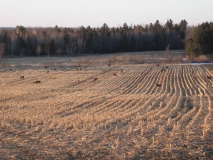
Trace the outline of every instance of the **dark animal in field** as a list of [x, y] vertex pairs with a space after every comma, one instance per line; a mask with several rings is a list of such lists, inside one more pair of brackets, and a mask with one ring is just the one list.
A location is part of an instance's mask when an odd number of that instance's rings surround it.
[[20, 76], [20, 79], [24, 80], [24, 76]]
[[183, 147], [187, 148], [187, 145], [185, 144], [184, 143]]
[[50, 71], [47, 71], [47, 75], [49, 72]]
[[156, 64], [156, 66], [161, 66], [158, 64]]
[[164, 67], [168, 69], [169, 67], [168, 66]]
[[166, 71], [166, 69], [164, 68], [162, 68], [161, 71], [162, 72]]
[[9, 69], [9, 71], [12, 71], [12, 69]]
[[54, 70], [57, 70], [55, 67]]
[[45, 66], [43, 67], [46, 69], [49, 67]]
[[110, 64], [108, 64], [108, 67], [110, 67]]
[[94, 78], [93, 81], [97, 81], [98, 79], [99, 78]]
[[113, 76], [117, 76], [116, 72], [115, 74], [114, 72]]
[[39, 81], [32, 82], [36, 84], [41, 83], [42, 82], [38, 80]]
[[156, 84], [157, 87], [161, 87], [161, 84]]
[[212, 79], [212, 76], [207, 76], [208, 79]]

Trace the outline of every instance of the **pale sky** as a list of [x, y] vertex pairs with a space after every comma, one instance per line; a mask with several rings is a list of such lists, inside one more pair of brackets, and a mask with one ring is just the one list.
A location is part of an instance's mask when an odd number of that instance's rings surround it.
[[153, 23], [157, 20], [159, 20], [161, 24], [165, 24], [168, 19], [172, 19], [174, 23], [179, 23], [181, 20], [186, 19], [189, 25], [196, 25], [203, 22], [209, 21], [213, 21], [213, 0], [1, 0], [0, 5], [0, 27], [14, 27], [18, 25], [22, 25], [26, 27], [54, 27], [56, 24], [60, 27], [78, 27], [83, 25], [85, 27], [89, 26], [94, 27], [101, 27], [105, 22], [110, 27], [122, 26], [125, 22], [129, 25], [146, 24]]

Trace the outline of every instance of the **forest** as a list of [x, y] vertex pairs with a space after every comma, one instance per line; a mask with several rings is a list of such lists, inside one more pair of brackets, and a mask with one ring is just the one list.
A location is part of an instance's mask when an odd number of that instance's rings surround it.
[[150, 51], [154, 51], [165, 50], [166, 47], [173, 50], [183, 50], [185, 47], [185, 39], [189, 31], [193, 30], [191, 29], [189, 30], [188, 24], [186, 20], [181, 20], [180, 24], [174, 24], [170, 18], [163, 26], [158, 20], [154, 23], [152, 23], [145, 25], [130, 25], [130, 26], [126, 23], [119, 27], [114, 27], [110, 28], [105, 22], [101, 27], [94, 28], [82, 26], [78, 28], [63, 28], [58, 26], [46, 28], [36, 28], [20, 26], [16, 26], [16, 28], [0, 28], [0, 42], [1, 48], [3, 55], [8, 57], [21, 56], [66, 56], [86, 54], [101, 54], [108, 53], [127, 52]]

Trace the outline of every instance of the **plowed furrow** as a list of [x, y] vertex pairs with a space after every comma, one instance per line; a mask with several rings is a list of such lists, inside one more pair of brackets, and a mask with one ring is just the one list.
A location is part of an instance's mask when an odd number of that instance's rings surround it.
[[196, 134], [196, 137], [201, 138], [203, 135], [205, 130], [204, 129], [205, 127], [204, 122], [205, 118], [208, 114], [208, 97], [204, 96], [200, 96], [199, 99], [199, 101], [197, 105], [199, 105], [199, 108], [197, 113], [192, 121], [191, 120], [190, 128], [192, 132], [192, 134]]
[[140, 88], [142, 83], [144, 83], [144, 80], [152, 69], [151, 68], [147, 68], [144, 72], [140, 72], [137, 74], [137, 78], [127, 87], [130, 88], [126, 91], [123, 92], [127, 94], [129, 93], [130, 94], [137, 94], [138, 88]]
[[147, 69], [147, 70], [141, 73], [141, 72], [140, 71], [137, 75], [136, 73], [136, 77], [134, 76], [135, 77], [130, 80], [132, 81], [127, 81], [128, 83], [127, 82], [125, 86], [121, 86], [121, 90], [122, 89], [124, 94], [128, 94], [129, 93], [133, 90], [137, 88], [135, 87], [138, 87], [138, 84], [140, 80], [140, 74], [142, 74], [143, 77], [147, 77], [146, 76], [150, 71], [152, 69]]
[[194, 87], [194, 85], [192, 79], [192, 72], [193, 72], [191, 67], [189, 66], [187, 66], [187, 71], [185, 73], [185, 77], [188, 84], [188, 86], [190, 90], [190, 94], [192, 95], [196, 95], [195, 92], [196, 94]]
[[100, 114], [105, 114], [106, 112], [106, 116], [108, 111], [108, 113], [112, 112], [116, 112], [116, 114], [118, 110], [124, 107], [128, 104], [132, 102], [134, 100], [131, 99], [127, 100], [121, 100], [116, 103], [115, 101], [111, 106], [110, 105], [107, 109], [106, 106], [100, 111], [94, 113], [98, 114], [102, 115]]
[[78, 79], [75, 79], [77, 80], [69, 84], [65, 84], [67, 85], [62, 87], [74, 88], [72, 89], [81, 88], [87, 88], [91, 86], [91, 82], [94, 82], [94, 78], [98, 78], [98, 79], [104, 75], [105, 74], [111, 71], [111, 69], [100, 69], [100, 73], [95, 73], [94, 71], [94, 75], [92, 75], [83, 79], [79, 78], [79, 83], [78, 81], [77, 83]]
[[[117, 78], [118, 77], [116, 77], [109, 82], [108, 81], [106, 87], [104, 84], [104, 90], [99, 91], [102, 92], [105, 90], [105, 92], [109, 93], [116, 92], [118, 93], [119, 92], [125, 93], [125, 89], [129, 87], [133, 82], [131, 81], [134, 81], [136, 78], [136, 82], [140, 77], [136, 75], [138, 75], [141, 73], [139, 72], [147, 72], [147, 69], [146, 68], [142, 68], [142, 71], [140, 69], [139, 67], [139, 69], [135, 71], [137, 72], [132, 71], [134, 72], [134, 76], [126, 75], [122, 75]], [[124, 80], [126, 81], [123, 81]]]
[[170, 80], [170, 76], [172, 73], [170, 69], [166, 69], [165, 75], [163, 77], [162, 82], [163, 80], [162, 86], [159, 92], [156, 93], [165, 94], [171, 94], [172, 90], [171, 92]]
[[[162, 89], [164, 85], [165, 75], [166, 75], [165, 71], [162, 72], [161, 70], [157, 70], [157, 73], [160, 73], [156, 75], [158, 76], [153, 79], [155, 80], [154, 83], [150, 84], [152, 85], [152, 89], [150, 86], [150, 89], [145, 93], [150, 94], [154, 94], [159, 93], [161, 89]], [[159, 87], [158, 88], [157, 84], [158, 84], [162, 85]]]
[[197, 74], [197, 71], [195, 67], [193, 66], [191, 66], [192, 74], [192, 76], [190, 76], [191, 82], [192, 80], [193, 87], [195, 94], [196, 95], [200, 95], [201, 94], [199, 88], [198, 90], [199, 86], [198, 88]]
[[211, 80], [212, 79], [208, 79], [207, 76], [208, 75], [206, 69], [207, 68], [202, 67], [198, 68], [200, 69], [200, 75], [199, 76], [200, 80], [199, 80], [203, 88], [205, 93], [210, 95], [213, 94], [213, 85], [211, 84], [213, 84]]
[[187, 93], [187, 95], [190, 95], [188, 96], [192, 95], [191, 89], [190, 88], [190, 84], [188, 82], [188, 78], [187, 80], [188, 75], [186, 74], [190, 74], [188, 71], [188, 70], [187, 66], [184, 66], [182, 78], [183, 78], [183, 82], [185, 87], [185, 89]]
[[[104, 115], [106, 113], [107, 114], [108, 113], [112, 113], [121, 115], [123, 114], [118, 112], [123, 109], [123, 108], [128, 106], [130, 103], [130, 105], [135, 102], [134, 101], [133, 99], [129, 99], [129, 100], [122, 101], [122, 103], [119, 103], [118, 107], [117, 105], [112, 105], [112, 107], [106, 108]], [[116, 115], [115, 117], [117, 117]]]
[[159, 82], [159, 78], [158, 78], [160, 74], [160, 72], [157, 72], [156, 74], [156, 70], [158, 69], [154, 68], [153, 67], [152, 74], [148, 76], [145, 83], [146, 83], [146, 85], [143, 90], [143, 93], [146, 94], [150, 93], [151, 90], [155, 88], [153, 87], [156, 87], [157, 82]]
[[159, 106], [157, 105], [155, 105], [155, 100], [156, 102], [159, 98], [160, 100], [160, 96], [156, 96], [155, 98], [153, 97], [147, 98], [146, 100], [144, 99], [140, 102], [139, 103], [135, 102], [137, 104], [134, 106], [127, 106], [128, 110], [129, 111], [124, 113], [126, 114], [122, 114], [121, 117], [123, 119], [124, 119], [126, 120], [121, 122], [124, 123], [122, 122], [128, 123], [133, 119], [134, 119], [139, 116], [144, 117], [144, 120], [147, 120], [145, 116], [143, 116], [150, 113], [148, 112], [151, 112]]
[[153, 107], [152, 110], [145, 110], [142, 112], [140, 112], [141, 114], [137, 116], [137, 118], [133, 121], [130, 123], [138, 123], [140, 121], [147, 121], [149, 119], [151, 121], [158, 121], [158, 122], [163, 124], [165, 120], [167, 120], [168, 119], [170, 115], [168, 114], [169, 112], [172, 108], [171, 106], [176, 104], [177, 102], [177, 97], [174, 96], [167, 99], [167, 102], [164, 102], [164, 98], [167, 98], [165, 97], [161, 97], [152, 103]]
[[211, 95], [212, 96], [208, 96], [208, 113], [205, 118], [204, 121], [204, 135], [202, 135], [206, 137], [204, 138], [211, 139], [212, 139], [213, 133], [213, 96]]
[[162, 88], [160, 92], [162, 94], [168, 94], [169, 97], [175, 94], [175, 93], [174, 78], [175, 74], [173, 69], [170, 68], [168, 73], [167, 74], [167, 79], [168, 83], [164, 84], [166, 85], [166, 89], [165, 92]]
[[138, 89], [136, 93], [137, 94], [144, 94], [146, 89], [149, 85], [150, 77], [152, 77], [154, 74], [153, 70], [155, 69], [152, 67], [151, 66], [149, 72], [145, 74], [146, 73], [142, 73], [143, 78], [144, 77], [143, 81], [141, 81], [138, 87]]
[[89, 110], [88, 112], [92, 114], [98, 114], [105, 113], [105, 111], [110, 110], [112, 108], [114, 108], [114, 104], [115, 105], [119, 106], [123, 104], [121, 103], [127, 103], [127, 102], [120, 100], [114, 100], [113, 98], [113, 100], [105, 102], [101, 104], [100, 105], [100, 106], [94, 109]]
[[187, 93], [186, 92], [183, 81], [182, 75], [183, 73], [182, 66], [178, 66], [178, 74], [177, 79], [180, 89], [179, 87], [180, 91], [180, 96], [186, 96]]

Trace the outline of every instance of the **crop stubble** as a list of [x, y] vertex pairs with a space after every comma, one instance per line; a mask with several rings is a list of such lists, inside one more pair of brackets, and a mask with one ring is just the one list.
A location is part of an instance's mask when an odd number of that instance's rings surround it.
[[[77, 71], [73, 68], [65, 70], [52, 70], [47, 74], [46, 69], [34, 70], [30, 69], [4, 72], [0, 72], [0, 117], [1, 121], [0, 134], [0, 152], [4, 159], [13, 158], [35, 158], [39, 159], [48, 158], [72, 159], [76, 158], [85, 159], [95, 158], [104, 159], [110, 158], [117, 159], [149, 158], [153, 157], [159, 158], [212, 158], [213, 154], [213, 84], [212, 80], [206, 77], [212, 74], [204, 66], [188, 65], [169, 65], [165, 66], [145, 65], [123, 65], [125, 66], [87, 67]], [[42, 83], [36, 84], [32, 83], [38, 80]], [[155, 85], [160, 83], [160, 88]], [[18, 78], [23, 75], [24, 79]]]

